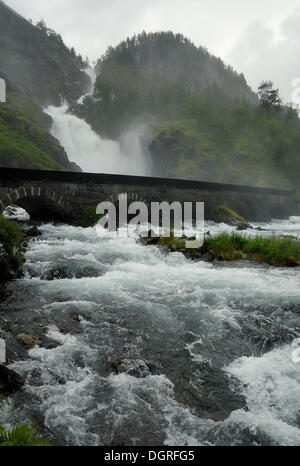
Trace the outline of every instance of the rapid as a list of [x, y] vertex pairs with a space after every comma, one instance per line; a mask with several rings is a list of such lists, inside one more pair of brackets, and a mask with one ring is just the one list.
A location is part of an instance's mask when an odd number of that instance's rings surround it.
[[[41, 343], [21, 358], [12, 358], [10, 367], [25, 377], [25, 385], [21, 392], [0, 401], [0, 422], [8, 427], [17, 423], [27, 423], [35, 426], [57, 445], [300, 445], [300, 363], [293, 360], [293, 353], [300, 342], [300, 272], [298, 268], [275, 267], [248, 262], [210, 263], [189, 260], [180, 253], [168, 253], [156, 246], [141, 246], [134, 237], [118, 237], [105, 230], [99, 235], [94, 228], [85, 229], [62, 224], [49, 223], [38, 226], [44, 235], [31, 241], [26, 257], [24, 277], [6, 285], [0, 308], [1, 328], [9, 335], [24, 331], [40, 337]], [[270, 230], [260, 234], [300, 234], [300, 217], [292, 217], [288, 220], [275, 220], [267, 224], [256, 224]], [[213, 233], [230, 227], [209, 222], [205, 227]]]

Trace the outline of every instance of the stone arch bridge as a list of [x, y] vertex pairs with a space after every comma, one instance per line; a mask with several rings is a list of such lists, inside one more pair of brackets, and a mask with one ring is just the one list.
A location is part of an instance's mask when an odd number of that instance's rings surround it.
[[249, 220], [263, 221], [270, 217], [281, 218], [295, 213], [300, 208], [296, 204], [293, 191], [196, 181], [147, 177], [69, 172], [62, 172], [5, 168], [0, 168], [0, 207], [1, 213], [9, 204], [16, 204], [26, 209], [32, 218], [59, 220], [72, 223], [79, 219], [87, 206], [96, 205], [103, 201], [111, 200], [115, 201], [120, 193], [128, 193], [128, 200], [143, 200], [148, 203], [153, 202], [205, 202], [205, 219], [212, 219], [214, 206], [226, 205], [232, 208]]

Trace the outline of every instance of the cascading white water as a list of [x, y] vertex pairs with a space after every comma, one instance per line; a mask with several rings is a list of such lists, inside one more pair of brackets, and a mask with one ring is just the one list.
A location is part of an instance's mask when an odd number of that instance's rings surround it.
[[[67, 113], [68, 107], [65, 102], [61, 107], [48, 106], [44, 111], [53, 118], [53, 125], [51, 131], [52, 135], [58, 139], [68, 155], [70, 161], [76, 163], [86, 172], [139, 175], [141, 176], [149, 174], [149, 162], [146, 152], [142, 146], [141, 139], [143, 132], [143, 128], [135, 128], [123, 134], [119, 142], [101, 138], [91, 127], [88, 123], [74, 115]], [[93, 83], [95, 79], [95, 75], [93, 69], [87, 69]], [[84, 96], [77, 101], [80, 103]]]
[[[18, 423], [39, 422], [42, 428], [48, 429], [49, 439], [59, 445], [300, 445], [299, 409], [300, 391], [299, 363], [293, 361], [292, 356], [299, 333], [299, 270], [244, 263], [213, 264], [189, 261], [180, 253], [167, 254], [157, 247], [137, 244], [134, 237], [117, 237], [105, 229], [99, 238], [94, 228], [83, 229], [65, 225], [40, 225], [43, 236], [32, 242], [26, 256], [26, 277], [9, 285], [11, 295], [0, 307], [0, 313], [9, 323], [9, 329], [19, 328], [42, 339], [42, 345], [30, 350], [27, 356], [10, 367], [26, 377], [25, 389], [9, 399], [0, 400], [0, 423], [8, 427]], [[300, 217], [292, 217], [287, 221], [275, 221], [265, 225], [269, 231], [260, 233], [267, 236], [274, 230], [279, 234], [300, 234]], [[128, 360], [123, 371], [114, 371], [117, 358]], [[214, 232], [228, 227], [211, 223], [204, 225]], [[71, 315], [79, 315], [79, 322], [72, 322]]]

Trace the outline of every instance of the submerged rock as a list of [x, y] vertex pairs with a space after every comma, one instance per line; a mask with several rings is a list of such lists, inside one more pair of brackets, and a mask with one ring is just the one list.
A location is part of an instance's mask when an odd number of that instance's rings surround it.
[[20, 334], [17, 336], [18, 340], [22, 342], [24, 346], [30, 349], [34, 348], [34, 347], [39, 345], [42, 343], [40, 339], [31, 335], [25, 334]]
[[24, 231], [25, 236], [30, 237], [37, 237], [42, 235], [42, 234], [38, 229], [36, 225], [35, 225], [30, 228]]
[[117, 374], [126, 373], [130, 375], [138, 378], [147, 377], [151, 372], [150, 368], [143, 360], [139, 359], [133, 359], [123, 358], [125, 359], [119, 358], [121, 359], [115, 359], [110, 362], [110, 366], [111, 370]]
[[44, 280], [51, 281], [56, 280], [69, 279], [73, 278], [73, 275], [67, 268], [59, 267], [58, 268], [47, 271], [41, 278]]
[[246, 224], [248, 229], [250, 226], [244, 217], [243, 217], [229, 207], [221, 205], [214, 208], [213, 215], [212, 221], [213, 220], [218, 223], [225, 223], [229, 225], [243, 228]]
[[138, 242], [143, 245], [156, 245], [159, 243], [160, 239], [160, 237], [155, 234], [153, 230], [149, 230], [147, 233], [147, 235], [141, 236], [140, 234]]
[[10, 369], [3, 365], [0, 365], [0, 394], [8, 395], [10, 394], [18, 391], [22, 388], [24, 381], [21, 376], [14, 371]]
[[69, 314], [69, 317], [73, 320], [79, 323], [80, 323], [82, 319], [80, 315], [78, 314]]
[[253, 227], [249, 224], [246, 222], [244, 223], [239, 223], [236, 228], [238, 232], [239, 231], [244, 231], [249, 229], [253, 229]]
[[268, 230], [261, 227], [258, 227], [254, 229], [257, 231], [268, 231]]

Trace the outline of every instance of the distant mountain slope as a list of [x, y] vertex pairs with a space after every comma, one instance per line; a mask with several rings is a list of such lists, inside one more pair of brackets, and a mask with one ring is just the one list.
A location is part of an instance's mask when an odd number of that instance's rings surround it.
[[17, 91], [25, 97], [41, 105], [60, 104], [62, 97], [70, 102], [80, 97], [84, 92], [90, 81], [88, 77], [80, 68], [75, 58], [70, 53], [59, 36], [53, 32], [49, 34], [46, 29], [35, 26], [7, 6], [4, 2], [0, 0], [0, 72]]
[[37, 125], [28, 119], [24, 114], [16, 112], [10, 109], [8, 105], [0, 104], [0, 166], [19, 168], [29, 168], [34, 169], [78, 171], [78, 167], [68, 160], [67, 155], [57, 140]]
[[243, 75], [238, 73], [230, 66], [225, 65], [221, 59], [209, 54], [205, 48], [196, 46], [188, 39], [182, 35], [169, 32], [142, 33], [122, 42], [114, 48], [110, 47], [102, 58], [98, 61], [97, 70], [105, 73], [108, 68], [115, 65], [138, 67], [156, 74], [158, 78], [162, 77], [175, 83], [191, 93], [213, 91], [217, 89], [225, 94], [230, 99], [247, 100], [253, 103], [257, 102], [257, 97], [248, 85]]
[[244, 76], [239, 74], [202, 48], [197, 47], [181, 35], [170, 32], [143, 33], [108, 49], [97, 65], [98, 76], [94, 88], [94, 94], [84, 99], [83, 104], [74, 106], [73, 110], [77, 115], [86, 119], [98, 133], [104, 136], [119, 139], [126, 130], [136, 131], [142, 123], [147, 129], [147, 134], [143, 133], [143, 141], [150, 157], [154, 176], [160, 176], [266, 186], [293, 188], [298, 189], [300, 172], [300, 122], [296, 110], [286, 105], [265, 106], [247, 84]]
[[7, 90], [6, 103], [0, 103], [0, 166], [79, 171], [79, 167], [70, 162], [64, 148], [60, 146], [59, 142], [49, 134], [52, 124], [52, 119], [43, 112], [43, 107], [50, 104], [55, 105], [61, 105], [61, 98], [71, 102], [81, 96], [90, 84], [90, 79], [82, 69], [84, 63], [80, 56], [76, 55], [74, 49], [69, 50], [65, 45], [61, 37], [53, 31], [49, 30], [44, 23], [40, 22], [38, 26], [33, 25], [0, 0], [0, 78], [5, 79]]
[[213, 105], [222, 102], [227, 105], [246, 102], [252, 105], [258, 105], [258, 98], [248, 85], [243, 75], [236, 72], [230, 67], [225, 65], [222, 60], [211, 55], [203, 47], [197, 47], [189, 40], [180, 34], [170, 32], [144, 33], [126, 40], [115, 47], [109, 47], [106, 53], [97, 62], [96, 70], [98, 74], [94, 89], [94, 95], [84, 100], [83, 105], [74, 105], [73, 110], [76, 115], [86, 120], [97, 133], [110, 138], [118, 138], [123, 131], [131, 125], [141, 121], [182, 119], [186, 117], [185, 107], [187, 98], [195, 94], [205, 96]]

